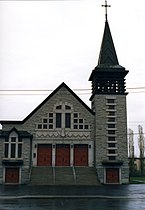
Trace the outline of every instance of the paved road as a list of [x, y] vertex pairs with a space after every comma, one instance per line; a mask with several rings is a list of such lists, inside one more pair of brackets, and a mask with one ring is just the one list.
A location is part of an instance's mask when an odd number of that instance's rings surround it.
[[24, 186], [0, 186], [0, 210], [18, 210], [16, 209], [23, 210], [42, 210], [46, 209], [53, 210], [113, 210], [134, 210], [145, 209], [145, 184], [140, 184], [138, 185], [129, 185], [109, 186], [87, 187], [36, 187], [28, 186], [30, 187]]

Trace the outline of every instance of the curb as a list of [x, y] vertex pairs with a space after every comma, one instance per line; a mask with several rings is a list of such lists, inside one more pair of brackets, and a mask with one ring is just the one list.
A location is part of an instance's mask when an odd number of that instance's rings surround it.
[[[113, 196], [97, 195], [28, 195], [12, 196], [8, 196], [2, 195], [4, 196], [0, 196], [0, 200], [8, 200], [25, 199], [135, 199], [135, 197], [134, 196], [130, 197], [132, 196]], [[143, 198], [139, 198], [141, 199], [145, 199], [145, 197], [141, 197]]]

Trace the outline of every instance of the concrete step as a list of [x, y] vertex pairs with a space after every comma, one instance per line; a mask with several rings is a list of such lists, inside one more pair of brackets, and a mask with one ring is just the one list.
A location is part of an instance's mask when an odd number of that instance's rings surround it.
[[97, 177], [96, 169], [92, 167], [44, 167], [40, 166], [42, 167], [34, 167], [32, 168], [30, 184], [33, 185], [99, 185], [99, 183]]
[[97, 176], [96, 169], [92, 167], [93, 168], [89, 167], [75, 167], [76, 177], [76, 184], [81, 185], [99, 185], [99, 182]]
[[55, 167], [55, 184], [58, 185], [73, 185], [74, 183], [74, 179], [72, 167]]
[[53, 175], [53, 168], [51, 167], [34, 167], [32, 168], [31, 179], [31, 184], [34, 185], [50, 185], [54, 184]]

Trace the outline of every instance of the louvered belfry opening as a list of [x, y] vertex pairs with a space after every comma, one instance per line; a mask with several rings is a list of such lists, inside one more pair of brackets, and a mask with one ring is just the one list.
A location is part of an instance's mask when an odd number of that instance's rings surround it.
[[118, 94], [122, 95], [126, 94], [125, 77], [126, 76], [128, 72], [125, 68], [120, 65], [118, 60], [117, 55], [110, 30], [108, 21], [106, 21], [105, 24], [104, 32], [102, 40], [98, 62], [98, 64], [92, 72], [90, 77], [89, 80], [92, 81], [92, 97], [96, 94]]

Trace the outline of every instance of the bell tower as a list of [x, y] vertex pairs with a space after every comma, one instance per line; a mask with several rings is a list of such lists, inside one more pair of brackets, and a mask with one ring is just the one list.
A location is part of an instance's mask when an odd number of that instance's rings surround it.
[[101, 5], [105, 7], [105, 25], [103, 37], [99, 55], [98, 64], [92, 72], [89, 79], [92, 83], [92, 94], [90, 99], [92, 103], [92, 109], [94, 110], [95, 114], [95, 163], [99, 178], [101, 183], [108, 184], [115, 184], [128, 183], [129, 174], [128, 165], [127, 128], [126, 100], [125, 76], [127, 75], [128, 71], [124, 67], [119, 64], [116, 52], [111, 33], [108, 21], [107, 12], [107, 8], [111, 6], [105, 1], [105, 5]]

